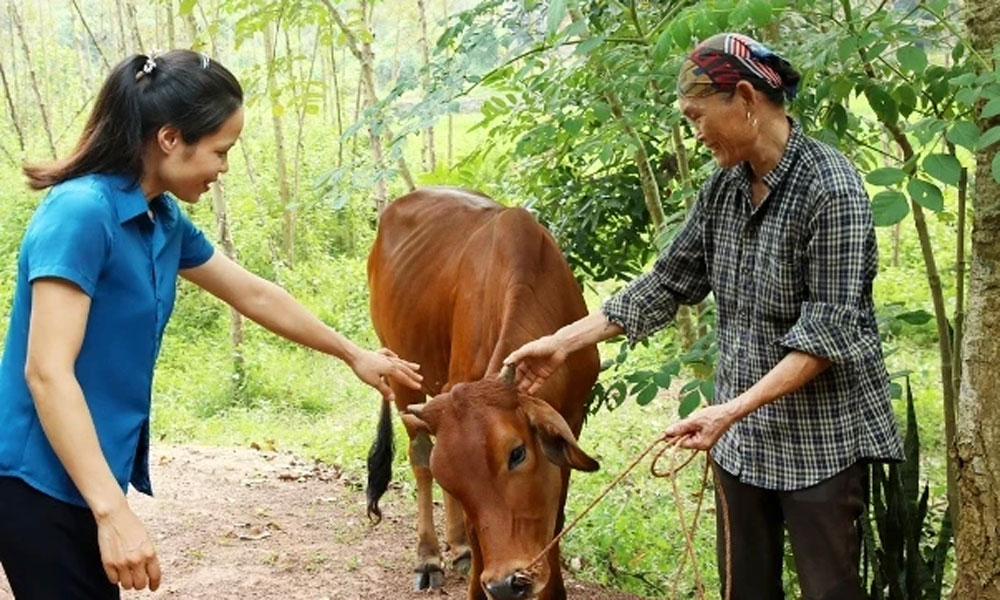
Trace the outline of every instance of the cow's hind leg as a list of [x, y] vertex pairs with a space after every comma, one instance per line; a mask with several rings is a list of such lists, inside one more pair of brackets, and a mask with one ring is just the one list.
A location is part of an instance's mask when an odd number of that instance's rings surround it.
[[444, 501], [446, 516], [446, 539], [451, 555], [453, 568], [464, 575], [469, 573], [471, 566], [472, 556], [468, 538], [466, 532], [464, 513], [462, 506], [456, 499], [444, 491]]
[[415, 570], [414, 590], [438, 589], [444, 586], [444, 574], [441, 563], [439, 545], [435, 530], [433, 516], [433, 481], [429, 465], [430, 453], [433, 446], [427, 432], [411, 432], [409, 452], [410, 460], [417, 484], [418, 516], [417, 530], [418, 536], [417, 556], [418, 560]]

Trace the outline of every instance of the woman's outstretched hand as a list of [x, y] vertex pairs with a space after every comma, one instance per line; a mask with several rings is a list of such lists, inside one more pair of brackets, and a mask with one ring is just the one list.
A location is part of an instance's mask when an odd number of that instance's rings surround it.
[[378, 390], [386, 400], [394, 401], [394, 395], [389, 384], [390, 378], [400, 384], [413, 389], [420, 389], [423, 377], [418, 373], [420, 365], [400, 358], [393, 352], [385, 347], [375, 351], [363, 350], [350, 365], [352, 369], [359, 379]]
[[540, 389], [545, 380], [553, 374], [565, 361], [568, 353], [553, 335], [549, 335], [537, 339], [522, 346], [510, 354], [504, 361], [504, 365], [513, 365], [517, 368], [515, 380], [520, 390], [527, 394], [534, 394]]

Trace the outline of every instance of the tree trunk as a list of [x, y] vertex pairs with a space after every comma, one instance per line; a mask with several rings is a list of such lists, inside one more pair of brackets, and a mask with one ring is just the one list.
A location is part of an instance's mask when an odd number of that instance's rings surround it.
[[[968, 185], [968, 171], [967, 167], [961, 167], [958, 189], [956, 256], [954, 327], [952, 344], [953, 378], [953, 388], [958, 396], [962, 379], [962, 350], [965, 328], [965, 293], [967, 266], [966, 261], [966, 227], [967, 217], [966, 212]], [[955, 146], [948, 142], [948, 153], [955, 155]]]
[[277, 168], [279, 198], [283, 213], [282, 248], [283, 257], [290, 266], [294, 264], [293, 260], [294, 230], [294, 209], [291, 205], [291, 200], [288, 182], [286, 157], [283, 128], [281, 116], [284, 110], [280, 102], [280, 91], [278, 87], [275, 69], [276, 52], [275, 45], [277, 32], [268, 24], [264, 29], [268, 95], [270, 102], [272, 121], [275, 143], [275, 156]]
[[[222, 177], [212, 185], [212, 205], [217, 227], [218, 237], [223, 253], [229, 258], [235, 261], [236, 257], [235, 247], [230, 230], [228, 208], [224, 192]], [[244, 340], [243, 317], [236, 309], [230, 306], [230, 338], [232, 351], [233, 369], [236, 376], [233, 391], [233, 399], [234, 403], [240, 402], [240, 392], [245, 376], [245, 361], [242, 352], [242, 345]]]
[[[124, 17], [120, 0], [116, 0], [114, 4], [114, 23], [117, 27], [118, 53], [121, 57], [131, 54], [128, 50], [128, 44]], [[137, 49], [136, 52], [141, 52], [141, 49]]]
[[[363, 17], [363, 26], [366, 33], [361, 39], [349, 28], [337, 9], [329, 0], [322, 0], [346, 38], [350, 49], [361, 65], [361, 85], [365, 98], [365, 107], [375, 107], [378, 102], [374, 79], [374, 56], [370, 41], [370, 19], [366, 0], [361, 0], [361, 10]], [[379, 215], [389, 203], [385, 180], [383, 176], [384, 168], [383, 145], [374, 124], [370, 124], [368, 129], [371, 154], [377, 173], [375, 187], [375, 206]], [[415, 188], [404, 159], [401, 154], [398, 160], [400, 173], [411, 190]], [[386, 140], [391, 140], [392, 137], [388, 127], [382, 124], [382, 128]], [[374, 118], [379, 119], [377, 114]]]
[[6, 101], [11, 118], [11, 122], [16, 132], [22, 159], [26, 156], [26, 147], [23, 133], [12, 96], [4, 67], [2, 62], [0, 62], [0, 82], [2, 82]]
[[301, 103], [298, 108], [296, 138], [293, 165], [293, 197], [289, 235], [290, 241], [288, 246], [290, 255], [294, 254], [295, 229], [297, 224], [297, 209], [300, 199], [301, 159], [304, 148], [303, 134], [304, 130], [304, 121], [309, 100], [308, 99], [318, 50], [320, 35], [319, 29], [317, 27], [313, 45], [308, 73], [303, 79], [304, 90], [298, 94]]
[[[946, 310], [940, 277], [926, 221], [922, 207], [911, 199], [910, 203], [915, 227], [917, 231], [932, 299], [939, 340], [939, 354], [944, 418], [948, 501], [948, 508], [953, 523], [958, 523], [960, 518], [957, 494], [957, 479], [955, 445], [957, 391], [954, 386], [951, 329]], [[885, 121], [880, 118], [881, 123], [902, 152], [904, 165], [908, 163], [915, 153], [909, 139], [896, 122]], [[874, 83], [879, 81], [877, 74], [863, 51], [859, 49], [858, 53], [867, 78]], [[850, 1], [840, 0], [848, 23], [852, 22]], [[857, 35], [856, 30], [851, 33]]]
[[[974, 217], [969, 285], [968, 312], [963, 350], [964, 375], [956, 437], [959, 500], [961, 508], [956, 548], [957, 576], [952, 596], [953, 600], [1000, 600], [1000, 370], [996, 367], [1000, 360], [1000, 269], [1000, 185], [991, 175], [991, 164], [999, 152], [995, 145], [978, 153], [973, 201]], [[984, 56], [990, 56], [995, 44], [1000, 43], [1000, 5], [994, 0], [969, 0], [967, 7], [967, 22], [973, 46]], [[1000, 125], [1000, 116], [980, 123], [981, 130]]]
[[111, 65], [103, 51], [96, 37], [90, 27], [78, 4], [77, 0], [72, 0], [72, 4], [81, 21], [81, 22], [91, 41], [101, 58], [106, 70], [110, 71]]
[[146, 48], [143, 42], [140, 32], [137, 20], [136, 7], [135, 9], [134, 0], [124, 0], [125, 5], [124, 8], [126, 14], [126, 18], [130, 27], [135, 48], [135, 52], [146, 53], [152, 52], [152, 48]]
[[[707, 327], [699, 328], [697, 318], [705, 311], [705, 301], [695, 307], [681, 306], [676, 318], [682, 339], [684, 349], [690, 349], [698, 337], [707, 334]], [[688, 158], [683, 142], [681, 128], [679, 123], [675, 123], [672, 128], [672, 137], [675, 154], [677, 158], [678, 173], [682, 186], [694, 188], [691, 178]], [[685, 201], [685, 206], [689, 213], [695, 202], [689, 197]]]
[[[246, 174], [253, 196], [256, 207], [256, 224], [262, 231], [268, 228], [265, 217], [267, 210], [258, 185], [255, 171], [245, 144], [241, 140], [238, 144], [245, 162]], [[281, 285], [282, 263], [272, 235], [265, 236], [273, 274], [271, 278], [276, 284]]]
[[70, 13], [70, 19], [71, 23], [70, 32], [72, 39], [74, 52], [77, 54], [82, 81], [83, 88], [82, 93], [86, 94], [95, 89], [94, 75], [91, 61], [86, 50], [86, 41], [77, 35], [77, 29], [76, 25], [78, 18], [75, 13]]
[[53, 133], [49, 116], [43, 96], [41, 92], [35, 70], [32, 61], [30, 48], [23, 28], [23, 24], [14, 2], [10, 1], [10, 13], [21, 40], [29, 75], [36, 101], [38, 105], [41, 117], [42, 123], [46, 133], [50, 151], [53, 159], [57, 157]]
[[342, 109], [341, 92], [338, 74], [338, 65], [336, 57], [336, 50], [333, 40], [335, 39], [332, 24], [330, 26], [330, 54], [333, 89], [333, 105], [337, 130], [338, 158], [337, 163], [338, 167], [343, 167], [343, 151], [344, 147], [343, 138], [343, 128]]
[[[243, 315], [230, 305], [230, 337], [232, 353], [234, 381], [232, 392], [232, 400], [235, 405], [241, 402], [246, 375], [245, 361], [242, 349], [244, 338]], [[223, 253], [231, 260], [236, 261], [237, 255], [230, 225], [229, 210], [225, 195], [222, 174], [212, 185], [212, 206], [217, 228], [218, 239]], [[213, 56], [217, 61], [222, 59], [216, 50]], [[247, 169], [249, 174], [250, 170], [248, 162]]]
[[[449, 110], [447, 121], [447, 149], [446, 156], [448, 169], [453, 165], [453, 135], [454, 129], [453, 124], [454, 120], [453, 115]], [[443, 8], [444, 18], [447, 23], [449, 16], [448, 0], [443, 0]]]
[[176, 39], [173, 4], [173, 0], [163, 0], [166, 8], [166, 21], [167, 37], [169, 49], [176, 49]]
[[[420, 45], [423, 56], [425, 69], [430, 65], [430, 56], [425, 1], [423, 0], [417, 0], [421, 34], [420, 39]], [[424, 142], [423, 146], [424, 166], [425, 171], [431, 172], [435, 170], [436, 166], [436, 160], [434, 144], [434, 130], [433, 126], [429, 126], [424, 131]], [[423, 81], [425, 93], [429, 93], [431, 85], [430, 74], [428, 70], [424, 76]]]

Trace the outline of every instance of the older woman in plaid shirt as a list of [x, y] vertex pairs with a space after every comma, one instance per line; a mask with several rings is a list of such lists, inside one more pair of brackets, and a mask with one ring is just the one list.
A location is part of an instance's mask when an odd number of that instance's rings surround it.
[[[513, 352], [504, 362], [517, 365], [520, 388], [531, 393], [576, 349], [625, 333], [632, 344], [670, 323], [680, 304], [695, 304], [713, 292], [717, 306], [718, 363], [714, 402], [668, 429], [669, 435], [688, 435], [684, 447], [711, 451], [718, 483], [728, 500], [731, 541], [731, 598], [761, 600], [783, 597], [781, 581], [784, 531], [787, 527], [804, 598], [811, 600], [846, 600], [866, 598], [858, 572], [860, 542], [855, 523], [863, 510], [862, 482], [866, 460], [901, 460], [901, 446], [889, 400], [889, 385], [874, 314], [871, 284], [877, 272], [877, 251], [869, 200], [858, 172], [840, 152], [806, 136], [784, 110], [784, 100], [793, 98], [800, 77], [785, 60], [756, 41], [738, 34], [721, 34], [703, 41], [688, 55], [678, 80], [680, 107], [720, 166], [705, 183], [683, 228], [652, 269], [605, 303], [603, 309]], [[725, 582], [724, 519], [718, 523], [720, 579]]]

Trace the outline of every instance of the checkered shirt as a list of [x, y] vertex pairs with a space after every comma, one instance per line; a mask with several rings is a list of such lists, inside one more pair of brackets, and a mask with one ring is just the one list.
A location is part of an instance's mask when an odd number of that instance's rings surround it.
[[794, 121], [785, 153], [775, 168], [762, 178], [771, 194], [755, 209], [750, 201], [751, 185], [745, 165], [717, 170], [701, 188], [696, 204], [673, 242], [657, 260], [651, 272], [643, 274], [602, 306], [607, 319], [623, 327], [632, 345], [672, 321], [680, 304], [697, 304], [712, 291], [716, 300], [718, 356], [713, 404], [729, 401], [759, 381], [792, 349], [831, 359], [831, 366], [799, 390], [762, 407], [733, 425], [719, 440], [711, 453], [719, 465], [748, 484], [774, 490], [797, 490], [818, 483], [862, 459], [901, 460], [902, 450], [890, 401], [889, 384], [874, 313], [872, 283], [877, 271], [877, 250], [869, 199], [858, 172], [840, 152], [805, 136]]

